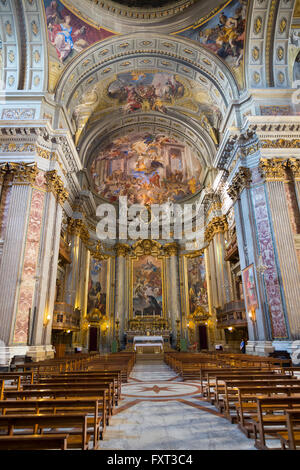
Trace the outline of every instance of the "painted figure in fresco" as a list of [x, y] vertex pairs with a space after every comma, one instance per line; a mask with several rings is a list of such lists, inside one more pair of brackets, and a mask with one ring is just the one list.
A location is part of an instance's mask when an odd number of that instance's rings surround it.
[[62, 20], [62, 18], [58, 10], [58, 5], [57, 1], [52, 1], [50, 5], [46, 8], [46, 14], [47, 24], [51, 23], [52, 24], [59, 24]]
[[162, 290], [161, 270], [159, 266], [155, 265], [148, 257], [147, 261], [143, 263], [138, 267], [136, 269], [134, 275], [135, 283], [134, 281], [133, 302], [133, 310], [136, 316], [141, 316], [145, 315], [150, 316], [162, 316], [162, 306], [161, 302]]
[[108, 89], [108, 95], [114, 99], [118, 99], [118, 103], [123, 104], [123, 109], [125, 113], [131, 113], [142, 109], [145, 111], [155, 111], [167, 113], [166, 103], [171, 103], [176, 98], [184, 96], [184, 86], [178, 81], [174, 75], [159, 73], [155, 74], [151, 73], [141, 73], [133, 72], [130, 74], [120, 74], [117, 80], [110, 85]]
[[189, 297], [190, 312], [197, 314], [197, 312], [201, 313], [202, 309], [207, 310], [208, 306], [208, 299], [207, 284], [206, 279], [205, 266], [203, 258], [195, 258], [197, 259], [190, 260], [188, 266]]
[[205, 25], [200, 25], [198, 29], [187, 30], [179, 34], [198, 41], [234, 67], [239, 67], [243, 56], [246, 25], [246, 13], [248, 0], [234, 0], [220, 12], [218, 16], [211, 18]]
[[[120, 196], [128, 196], [128, 203], [142, 203], [146, 204], [157, 203], [161, 204], [169, 200], [177, 201], [197, 193], [201, 189], [200, 178], [202, 169], [198, 159], [186, 146], [175, 140], [161, 134], [154, 135], [149, 133], [135, 133], [131, 135], [115, 139], [112, 143], [104, 147], [92, 163], [90, 171], [94, 184], [95, 191], [110, 202], [116, 202]], [[185, 159], [191, 162], [191, 166], [185, 168]]]
[[52, 23], [53, 19], [51, 18], [48, 23], [48, 29], [50, 34], [50, 39], [57, 51], [60, 62], [64, 62], [68, 57], [74, 48], [74, 40], [77, 48], [84, 48], [88, 46], [88, 44], [82, 37], [86, 31], [86, 27], [82, 26], [78, 31], [73, 32], [73, 28], [71, 25], [71, 18], [68, 14], [64, 19], [62, 23], [58, 24]]
[[88, 24], [75, 14], [68, 9], [63, 3], [58, 0], [44, 0], [49, 40], [51, 44], [55, 47], [58, 58], [61, 63], [64, 63], [76, 53], [80, 52], [90, 45], [98, 41], [115, 34], [101, 28], [98, 29], [93, 27]]

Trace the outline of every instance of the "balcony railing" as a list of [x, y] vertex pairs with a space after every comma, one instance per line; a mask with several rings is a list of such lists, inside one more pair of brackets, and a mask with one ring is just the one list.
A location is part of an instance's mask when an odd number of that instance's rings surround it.
[[221, 328], [231, 326], [247, 326], [247, 319], [246, 315], [245, 304], [243, 300], [233, 301], [225, 304], [223, 308], [217, 309], [217, 316], [218, 328]]
[[80, 310], [74, 310], [73, 306], [62, 302], [58, 302], [54, 304], [53, 320], [52, 329], [64, 330], [79, 331], [80, 329]]

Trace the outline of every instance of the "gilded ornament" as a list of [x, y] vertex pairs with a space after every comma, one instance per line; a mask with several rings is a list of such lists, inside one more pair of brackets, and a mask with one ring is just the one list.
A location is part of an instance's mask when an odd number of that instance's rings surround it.
[[261, 32], [262, 26], [262, 18], [259, 16], [255, 19], [254, 24], [254, 30], [255, 34], [259, 34]]
[[59, 203], [59, 204], [63, 205], [64, 203], [67, 199], [69, 194], [67, 190], [65, 189], [62, 181], [56, 170], [53, 170], [46, 173], [46, 179], [49, 192], [50, 191], [53, 193]]
[[15, 54], [13, 50], [10, 50], [8, 53], [8, 58], [11, 64], [12, 63], [15, 61]]
[[269, 159], [265, 158], [260, 159], [259, 169], [260, 171], [262, 176], [264, 177], [266, 181], [284, 181], [286, 176], [285, 169], [285, 160], [281, 158], [273, 158]]
[[288, 166], [291, 170], [293, 174], [295, 180], [299, 181], [300, 179], [300, 160], [295, 158], [290, 158], [288, 162]]
[[287, 25], [287, 20], [286, 18], [282, 18], [282, 19], [279, 26], [279, 30], [282, 35], [286, 29]]
[[260, 74], [258, 72], [254, 72], [253, 76], [254, 82], [258, 84], [260, 81]]
[[249, 187], [249, 185], [251, 181], [251, 172], [249, 168], [244, 167], [240, 167], [237, 173], [233, 178], [230, 186], [227, 191], [227, 193], [232, 200], [235, 201], [239, 196], [243, 189]]
[[222, 215], [224, 216], [214, 218], [210, 221], [205, 230], [205, 242], [210, 243], [210, 242], [214, 237], [217, 233], [223, 233], [227, 231], [228, 229], [228, 225], [227, 220], [225, 215]]
[[36, 36], [37, 36], [39, 32], [39, 28], [35, 20], [33, 21], [32, 21], [31, 25], [32, 33]]
[[33, 54], [34, 59], [35, 63], [39, 63], [41, 58], [40, 52], [37, 50], [35, 50]]
[[278, 60], [280, 60], [281, 61], [284, 57], [284, 50], [282, 46], [279, 46], [277, 49], [277, 56]]
[[256, 45], [252, 50], [252, 58], [255, 60], [253, 61], [257, 61], [259, 59], [260, 53], [259, 49]]

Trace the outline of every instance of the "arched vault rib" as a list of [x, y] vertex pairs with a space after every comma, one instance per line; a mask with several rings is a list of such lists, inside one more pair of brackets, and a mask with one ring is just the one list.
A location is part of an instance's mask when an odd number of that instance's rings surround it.
[[231, 101], [239, 99], [239, 88], [232, 73], [222, 60], [200, 45], [184, 39], [161, 35], [158, 37], [153, 34], [147, 34], [147, 40], [141, 32], [125, 36], [110, 38], [92, 46], [77, 57], [65, 70], [57, 86], [55, 95], [56, 101], [65, 106], [67, 113], [71, 116], [83, 93], [95, 84], [110, 76], [123, 72], [139, 69], [155, 69], [178, 74], [195, 81], [213, 93], [216, 103], [225, 112]]

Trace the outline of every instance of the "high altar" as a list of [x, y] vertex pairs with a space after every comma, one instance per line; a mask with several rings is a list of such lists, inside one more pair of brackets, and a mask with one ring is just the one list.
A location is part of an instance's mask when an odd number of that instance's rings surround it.
[[151, 353], [159, 353], [163, 352], [164, 348], [164, 344], [163, 337], [161, 336], [149, 336], [145, 335], [147, 336], [135, 336], [133, 340], [134, 348], [134, 352], [135, 350], [138, 354]]

